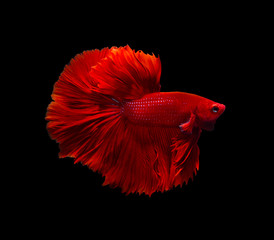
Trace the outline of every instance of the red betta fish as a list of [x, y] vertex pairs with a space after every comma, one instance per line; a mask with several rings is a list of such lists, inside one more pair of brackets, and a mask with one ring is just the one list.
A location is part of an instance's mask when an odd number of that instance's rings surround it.
[[138, 51], [133, 50], [129, 46], [106, 48], [99, 50], [85, 51], [81, 54], [76, 55], [64, 69], [54, 87], [52, 96], [53, 100], [48, 107], [46, 117], [48, 131], [51, 137], [59, 143], [60, 149], [59, 158], [70, 157], [75, 158], [75, 163], [80, 162], [94, 171], [100, 172], [105, 178], [104, 185], [110, 185], [110, 187], [120, 187], [124, 193], [144, 193], [150, 196], [156, 191], [162, 192], [187, 182], [197, 171], [199, 167], [199, 149], [197, 143], [202, 129], [212, 130], [217, 118], [226, 110], [224, 105], [197, 95], [181, 92], [160, 92], [160, 85], [161, 65], [160, 58]]

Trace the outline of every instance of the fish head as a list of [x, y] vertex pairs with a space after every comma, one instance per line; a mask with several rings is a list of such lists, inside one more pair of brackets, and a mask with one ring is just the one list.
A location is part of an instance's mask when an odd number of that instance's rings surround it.
[[216, 122], [216, 121], [222, 114], [225, 110], [226, 107], [223, 104], [212, 101], [208, 99], [202, 99], [204, 100], [200, 101], [197, 107], [197, 111], [196, 114], [197, 118], [197, 122], [198, 126], [205, 130], [212, 131]]

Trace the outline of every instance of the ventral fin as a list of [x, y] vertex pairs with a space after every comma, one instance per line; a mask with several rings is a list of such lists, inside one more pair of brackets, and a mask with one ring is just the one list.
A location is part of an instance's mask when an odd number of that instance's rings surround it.
[[188, 121], [179, 125], [179, 127], [181, 131], [182, 132], [186, 134], [192, 134], [192, 130], [194, 126], [195, 118], [196, 118], [195, 114], [191, 113], [191, 115]]

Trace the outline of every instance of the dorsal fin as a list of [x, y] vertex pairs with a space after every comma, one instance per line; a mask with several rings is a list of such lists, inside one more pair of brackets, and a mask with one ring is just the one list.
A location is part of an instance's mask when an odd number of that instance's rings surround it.
[[160, 91], [160, 85], [161, 65], [160, 58], [153, 55], [146, 54], [141, 51], [132, 50], [128, 45], [124, 47], [116, 48], [112, 48], [109, 54], [96, 65], [91, 68], [90, 75], [95, 85], [93, 90], [100, 93], [111, 96], [119, 101], [136, 99], [140, 98], [146, 94]]

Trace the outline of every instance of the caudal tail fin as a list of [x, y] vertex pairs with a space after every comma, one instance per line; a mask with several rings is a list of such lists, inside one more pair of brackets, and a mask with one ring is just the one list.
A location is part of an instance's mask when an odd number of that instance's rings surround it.
[[[128, 127], [121, 114], [122, 102], [140, 98], [148, 93], [160, 91], [160, 85], [161, 65], [159, 57], [153, 55], [145, 54], [141, 51], [136, 52], [128, 46], [119, 48], [105, 48], [101, 50], [86, 51], [81, 54], [76, 55], [64, 69], [54, 87], [52, 101], [48, 107], [46, 118], [48, 122], [47, 127], [50, 136], [59, 143], [60, 150], [59, 157], [74, 157], [76, 162], [80, 162], [88, 166], [95, 171], [101, 172], [105, 177], [105, 184], [121, 187], [124, 192], [143, 192], [150, 194], [157, 189], [159, 180], [156, 173], [151, 170], [149, 159], [155, 158], [155, 152], [149, 153], [148, 146], [142, 145], [130, 136], [138, 130]], [[146, 141], [145, 135], [138, 133], [141, 141]]]

